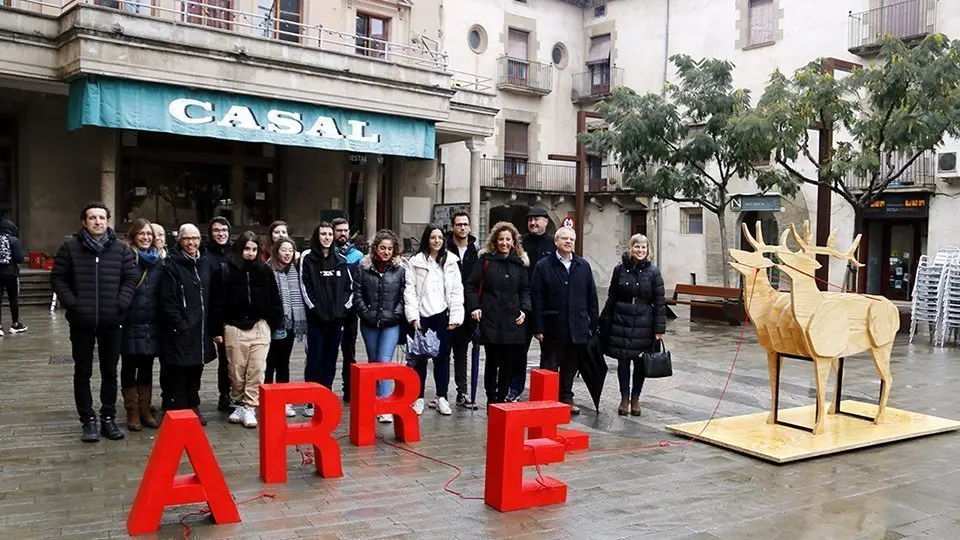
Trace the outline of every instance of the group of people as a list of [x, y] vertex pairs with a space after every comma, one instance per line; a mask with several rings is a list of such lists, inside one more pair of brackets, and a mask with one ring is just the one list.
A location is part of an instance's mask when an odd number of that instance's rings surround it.
[[[306, 358], [303, 379], [333, 389], [338, 355], [342, 350], [343, 400], [350, 401], [349, 376], [358, 333], [364, 342], [369, 362], [391, 362], [401, 339], [432, 330], [440, 343], [433, 357], [413, 356], [408, 361], [421, 377], [420, 395], [412, 407], [423, 414], [428, 365], [432, 360], [436, 394], [428, 405], [442, 415], [452, 414], [448, 396], [452, 352], [457, 406], [476, 409], [467, 392], [467, 353], [471, 341], [484, 345], [486, 355], [484, 386], [488, 404], [518, 400], [525, 386], [527, 353], [533, 337], [541, 343], [541, 367], [560, 372], [560, 399], [578, 413], [571, 389], [587, 340], [599, 331], [606, 354], [618, 359], [623, 410], [638, 414], [642, 372], [630, 376], [630, 363], [664, 333], [663, 282], [656, 267], [650, 264], [647, 239], [637, 234], [614, 273], [609, 296], [601, 313], [590, 263], [573, 253], [575, 231], [562, 227], [551, 240], [546, 234], [547, 214], [535, 207], [528, 216], [528, 233], [522, 237], [514, 224], [495, 223], [481, 248], [471, 233], [469, 215], [455, 212], [448, 234], [435, 223], [425, 227], [418, 252], [406, 260], [398, 236], [384, 229], [371, 238], [366, 255], [349, 242], [349, 223], [343, 218], [317, 225], [301, 253], [283, 221], [274, 222], [263, 241], [251, 230], [233, 237], [229, 220], [219, 216], [210, 221], [206, 245], [194, 223], [180, 225], [176, 244], [167, 250], [163, 228], [142, 219], [134, 221], [123, 241], [108, 225], [110, 211], [101, 203], [90, 203], [81, 211], [81, 230], [59, 248], [50, 282], [68, 317], [74, 364], [74, 394], [85, 443], [124, 437], [116, 422], [117, 366], [122, 356], [120, 379], [128, 430], [160, 425], [151, 406], [153, 362], [159, 357], [162, 410], [193, 409], [204, 425], [199, 393], [204, 366], [218, 359], [218, 409], [229, 413], [228, 422], [256, 428], [259, 383], [290, 382], [290, 359], [295, 342], [305, 342]], [[99, 427], [90, 391], [95, 344], [101, 378]], [[391, 393], [389, 381], [377, 387], [379, 397]], [[314, 415], [312, 403], [299, 411], [306, 418]], [[392, 423], [391, 415], [380, 415], [379, 422]], [[298, 413], [288, 404], [287, 417]]]

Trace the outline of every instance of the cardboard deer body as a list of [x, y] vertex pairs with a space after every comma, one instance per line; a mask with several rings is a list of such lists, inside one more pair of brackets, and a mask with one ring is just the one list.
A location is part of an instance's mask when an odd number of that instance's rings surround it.
[[[892, 383], [890, 360], [894, 339], [899, 328], [899, 312], [892, 302], [880, 296], [823, 292], [816, 285], [814, 271], [821, 266], [813, 257], [818, 253], [847, 260], [858, 267], [862, 265], [854, 256], [861, 237], [856, 238], [850, 250], [842, 254], [835, 246], [835, 231], [831, 233], [826, 247], [815, 246], [809, 231], [809, 222], [805, 223], [805, 238], [801, 238], [792, 224], [781, 236], [779, 245], [765, 245], [759, 221], [756, 225], [756, 237], [751, 235], [747, 226], [743, 224], [744, 233], [754, 252], [731, 249], [730, 254], [734, 261], [729, 264], [744, 276], [744, 296], [747, 310], [755, 326], [760, 344], [767, 352], [772, 401], [777, 392], [778, 353], [808, 357], [813, 360], [817, 392], [817, 415], [813, 431], [815, 435], [823, 432], [827, 380], [832, 366], [836, 366], [838, 359], [869, 350], [883, 383], [875, 423], [881, 424]], [[775, 265], [791, 278], [792, 285], [790, 293], [779, 292], [770, 285], [765, 270]], [[787, 247], [787, 237], [791, 232], [800, 249], [796, 253]], [[764, 253], [775, 253], [782, 263], [777, 264], [764, 257]], [[829, 412], [836, 413], [840, 396], [835, 396]], [[775, 420], [771, 410], [770, 423]]]

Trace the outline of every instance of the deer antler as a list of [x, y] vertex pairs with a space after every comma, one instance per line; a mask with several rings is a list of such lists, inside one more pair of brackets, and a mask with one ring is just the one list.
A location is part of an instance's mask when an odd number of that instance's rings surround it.
[[832, 231], [828, 238], [826, 246], [816, 246], [813, 241], [809, 226], [809, 221], [805, 221], [804, 226], [806, 239], [801, 238], [793, 224], [790, 225], [790, 230], [795, 240], [800, 246], [803, 252], [807, 254], [819, 254], [826, 255], [847, 261], [859, 268], [865, 266], [857, 260], [855, 253], [859, 245], [862, 236], [858, 234], [848, 252], [841, 252], [836, 246], [836, 230]]
[[755, 225], [755, 236], [751, 234], [746, 223], [742, 223], [742, 229], [749, 244], [753, 247], [755, 252], [760, 253], [774, 253], [783, 249], [783, 246], [771, 245], [766, 244], [762, 233], [761, 224], [758, 220]]

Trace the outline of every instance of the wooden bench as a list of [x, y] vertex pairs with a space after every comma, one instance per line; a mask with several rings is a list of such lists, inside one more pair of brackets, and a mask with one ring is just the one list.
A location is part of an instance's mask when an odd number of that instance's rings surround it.
[[[690, 306], [691, 314], [691, 320], [698, 319], [725, 321], [732, 325], [740, 325], [745, 319], [745, 313], [742, 298], [742, 290], [738, 288], [732, 288], [684, 284], [677, 284], [672, 297], [665, 300], [668, 306], [681, 304]], [[681, 299], [680, 295], [693, 297], [689, 299]]]

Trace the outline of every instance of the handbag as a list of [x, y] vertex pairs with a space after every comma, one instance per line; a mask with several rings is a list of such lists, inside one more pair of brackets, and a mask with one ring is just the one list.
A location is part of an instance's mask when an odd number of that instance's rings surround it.
[[644, 378], [660, 378], [672, 376], [672, 364], [670, 351], [666, 350], [662, 339], [657, 339], [653, 351], [642, 353], [640, 358], [643, 366]]

